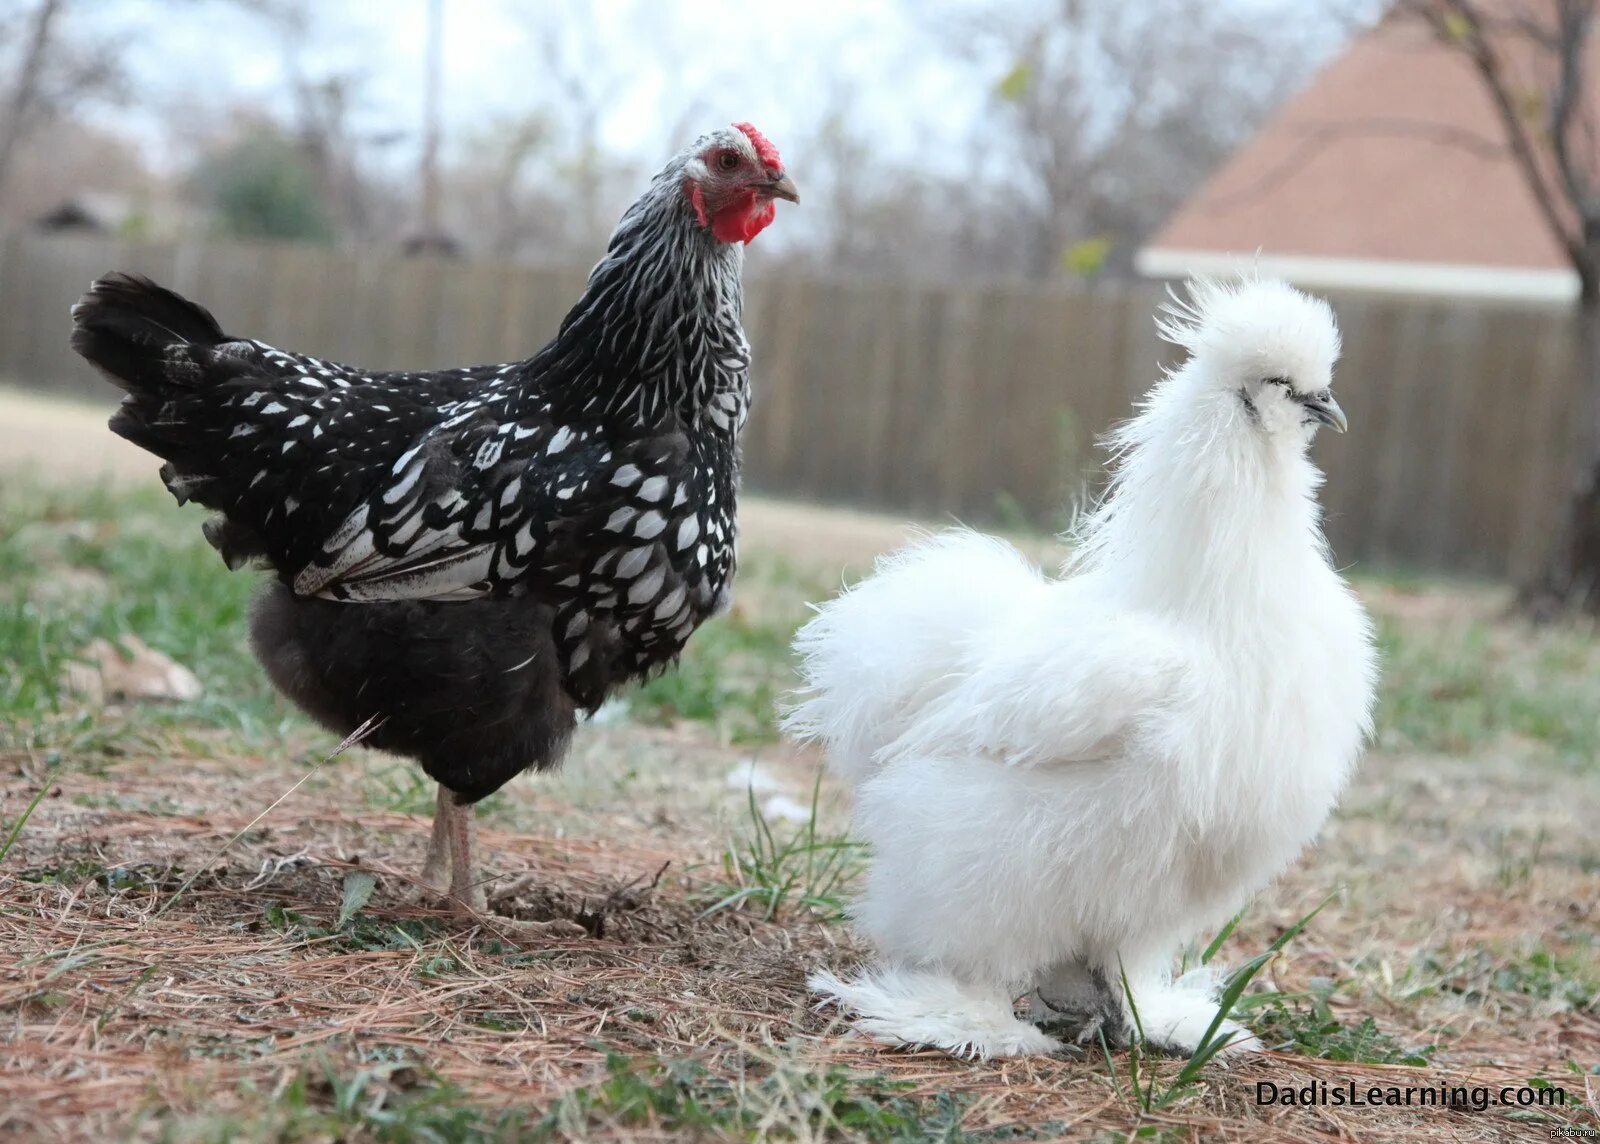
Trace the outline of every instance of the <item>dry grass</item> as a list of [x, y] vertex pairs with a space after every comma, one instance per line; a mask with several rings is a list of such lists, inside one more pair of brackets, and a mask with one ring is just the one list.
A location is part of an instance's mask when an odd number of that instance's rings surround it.
[[[492, 931], [461, 931], [439, 913], [407, 902], [408, 874], [419, 862], [426, 821], [411, 815], [331, 808], [361, 803], [362, 762], [336, 765], [319, 789], [292, 793], [259, 827], [249, 822], [293, 780], [290, 770], [258, 761], [167, 758], [116, 768], [115, 780], [73, 775], [30, 819], [0, 878], [0, 947], [6, 950], [0, 1008], [16, 1016], [2, 1053], [10, 1126], [48, 1135], [125, 1131], [148, 1112], [146, 1130], [260, 1111], [261, 1094], [327, 1064], [336, 1074], [406, 1064], [491, 1104], [536, 1105], [586, 1077], [609, 1049], [687, 1057], [726, 1038], [787, 1038], [804, 1023], [803, 970], [841, 939], [838, 929], [800, 922], [767, 926], [733, 911], [700, 920], [706, 878], [680, 869], [701, 857], [642, 837], [545, 839], [485, 829], [485, 853], [500, 868], [539, 875], [538, 890], [495, 903], [510, 916], [573, 918], [591, 932], [580, 943], [519, 950]], [[337, 928], [343, 879], [353, 870], [377, 874], [377, 893], [352, 922]], [[167, 812], [83, 808], [150, 798], [162, 774], [181, 783]], [[8, 821], [21, 811], [21, 782], [3, 807]], [[642, 734], [634, 750], [656, 747]]]
[[[974, 1067], [931, 1054], [891, 1052], [842, 1040], [807, 1006], [802, 979], [808, 968], [857, 956], [843, 930], [791, 915], [769, 924], [732, 911], [701, 918], [712, 851], [631, 835], [552, 840], [490, 829], [484, 839], [495, 867], [539, 874], [541, 893], [498, 905], [515, 916], [578, 918], [592, 933], [584, 940], [521, 950], [404, 900], [426, 825], [412, 815], [329, 809], [358, 800], [361, 769], [285, 799], [265, 824], [246, 830], [255, 809], [275, 799], [292, 773], [260, 762], [168, 758], [118, 765], [114, 779], [79, 776], [35, 812], [0, 876], [0, 1011], [8, 1015], [0, 1078], [8, 1097], [3, 1127], [23, 1138], [409, 1138], [531, 1135], [679, 1139], [668, 1095], [583, 1109], [562, 1094], [608, 1082], [607, 1055], [698, 1062], [706, 1101], [724, 1085], [753, 1085], [756, 1111], [798, 1137], [847, 1136], [816, 1103], [819, 1073], [838, 1067], [836, 1101], [896, 1102], [910, 1124], [954, 1126], [973, 1139], [994, 1128], [1055, 1135], [1104, 1130], [1109, 1140], [1152, 1125], [1174, 1140], [1501, 1139], [1545, 1137], [1548, 1124], [1507, 1120], [1503, 1113], [1256, 1108], [1254, 1083], [1519, 1084], [1541, 1074], [1560, 1082], [1562, 1062], [1600, 1060], [1596, 1016], [1516, 1000], [1432, 992], [1425, 1004], [1374, 994], [1333, 1006], [1348, 1024], [1360, 1012], [1409, 1043], [1447, 1042], [1428, 1068], [1325, 1062], [1287, 1053], [1213, 1072], [1196, 1095], [1146, 1117], [1130, 1097], [1125, 1062], [1036, 1060]], [[1353, 891], [1337, 899], [1275, 970], [1275, 988], [1301, 993], [1323, 978], [1382, 982], [1418, 956], [1507, 947], [1594, 909], [1594, 881], [1540, 866], [1515, 896], [1483, 883], [1487, 870], [1463, 861], [1420, 883], [1407, 863], [1386, 865], [1383, 910]], [[1336, 879], [1355, 838], [1341, 825], [1329, 846], [1234, 934], [1228, 953], [1254, 950]], [[343, 878], [354, 869], [378, 874], [378, 892], [351, 924], [336, 929]], [[78, 804], [150, 797], [159, 789], [206, 812], [87, 809]], [[707, 1136], [738, 1138], [750, 1134], [725, 1115], [702, 1126]], [[17, 783], [3, 810], [14, 818], [31, 784]]]
[[[0, 862], [0, 1130], [5, 1139], [730, 1139], [1304, 1141], [1548, 1139], [1556, 1126], [1600, 1127], [1600, 965], [1594, 936], [1600, 916], [1600, 685], [1587, 635], [1530, 633], [1500, 620], [1493, 592], [1369, 584], [1387, 628], [1393, 665], [1381, 741], [1321, 846], [1247, 912], [1221, 957], [1242, 962], [1331, 892], [1334, 899], [1262, 980], [1285, 995], [1256, 1013], [1286, 1050], [1206, 1072], [1200, 1087], [1148, 1113], [1134, 1096], [1128, 1056], [975, 1065], [850, 1041], [806, 1002], [804, 974], [861, 956], [846, 929], [791, 905], [764, 922], [756, 910], [702, 912], [723, 893], [723, 851], [748, 828], [745, 793], [726, 780], [749, 757], [803, 801], [818, 762], [719, 717], [673, 717], [703, 694], [656, 694], [649, 719], [587, 727], [564, 774], [518, 781], [484, 807], [486, 864], [501, 874], [537, 873], [536, 889], [497, 903], [512, 916], [576, 919], [588, 937], [519, 949], [487, 927], [468, 930], [407, 896], [425, 841], [428, 792], [404, 765], [361, 750], [317, 768], [331, 742], [253, 686], [235, 637], [208, 643], [206, 618], [105, 611], [201, 669], [214, 695], [188, 709], [10, 712], [0, 748], [0, 842], [44, 784], [53, 784]], [[1523, 1085], [1535, 1077], [1566, 1087], [1571, 1103], [1556, 1111], [1258, 1107], [1257, 1084]], [[744, 633], [707, 642], [731, 663], [753, 666], [834, 571], [758, 549], [748, 554]], [[128, 591], [165, 591], [130, 566], [102, 567], [93, 554], [127, 540], [103, 521], [86, 548], [49, 548], [43, 565], [0, 551], [0, 574], [26, 593], [74, 568], [104, 571]], [[155, 514], [174, 530], [194, 521], [155, 504], [118, 502], [85, 514]], [[372, 899], [338, 923], [352, 874], [376, 876]], [[826, 785], [819, 817], [828, 831], [842, 826], [844, 809]], [[1162, 1090], [1178, 1063], [1145, 1065], [1138, 1082]], [[718, 704], [759, 703], [741, 692], [712, 696]]]

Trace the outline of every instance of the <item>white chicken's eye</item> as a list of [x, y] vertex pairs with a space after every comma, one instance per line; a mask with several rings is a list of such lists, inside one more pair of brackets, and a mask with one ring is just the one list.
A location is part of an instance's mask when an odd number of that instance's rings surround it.
[[1277, 385], [1288, 389], [1292, 388], [1292, 383], [1288, 378], [1280, 376], [1264, 378], [1262, 384], [1269, 385]]
[[735, 169], [739, 166], [739, 157], [734, 151], [722, 151], [717, 158], [717, 164], [720, 169], [724, 171], [731, 171]]

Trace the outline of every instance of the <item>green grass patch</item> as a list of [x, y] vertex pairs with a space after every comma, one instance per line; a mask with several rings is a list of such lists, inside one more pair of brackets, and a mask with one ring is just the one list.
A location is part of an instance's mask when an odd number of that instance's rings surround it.
[[1565, 762], [1591, 767], [1600, 757], [1600, 653], [1587, 633], [1562, 630], [1505, 632], [1483, 621], [1436, 626], [1403, 626], [1387, 620], [1380, 624], [1383, 671], [1377, 720], [1380, 743], [1392, 747], [1462, 755], [1508, 737], [1539, 742]]
[[643, 685], [629, 700], [630, 710], [645, 721], [662, 722], [685, 719], [713, 726], [725, 742], [762, 743], [777, 739], [777, 704], [798, 682], [790, 647], [796, 630], [810, 615], [809, 602], [825, 599], [836, 590], [822, 576], [805, 574], [772, 555], [763, 553], [744, 560], [739, 568], [733, 609], [703, 625], [691, 638], [677, 666]]
[[347, 888], [347, 899], [333, 925], [325, 925], [281, 904], [271, 904], [264, 910], [263, 919], [268, 927], [299, 942], [318, 942], [325, 948], [341, 952], [359, 952], [416, 949], [439, 934], [443, 924], [433, 919], [407, 919], [392, 921], [369, 917], [359, 912], [359, 906], [350, 909]]
[[601, 1077], [566, 1093], [544, 1108], [490, 1108], [410, 1061], [378, 1062], [355, 1070], [322, 1060], [269, 1087], [246, 1081], [231, 1094], [238, 1111], [197, 1115], [148, 1114], [141, 1122], [158, 1138], [178, 1144], [205, 1144], [242, 1141], [371, 1140], [393, 1144], [487, 1144], [491, 1142], [559, 1142], [625, 1138], [748, 1141], [766, 1140], [859, 1141], [875, 1144], [967, 1144], [1001, 1140], [1059, 1139], [1066, 1126], [1053, 1120], [969, 1132], [961, 1127], [970, 1099], [947, 1092], [928, 1099], [911, 1096], [904, 1085], [837, 1066], [813, 1067], [787, 1056], [753, 1062], [730, 1074], [715, 1072], [698, 1061], [608, 1054]]
[[1504, 959], [1489, 972], [1489, 983], [1496, 992], [1516, 994], [1580, 1011], [1600, 1011], [1600, 963], [1597, 959], [1594, 940], [1591, 936], [1586, 940], [1558, 950], [1540, 943], [1523, 954]]
[[1240, 1010], [1249, 1013], [1248, 1022], [1265, 1045], [1317, 1058], [1351, 1063], [1396, 1064], [1425, 1067], [1439, 1046], [1408, 1047], [1378, 1028], [1370, 1016], [1350, 1025], [1333, 1012], [1329, 1003], [1338, 986], [1331, 985], [1303, 994], [1262, 993], [1241, 998]]
[[[178, 509], [161, 489], [58, 488], [10, 481], [0, 488], [0, 517], [9, 523], [0, 542], [0, 745], [103, 757], [166, 738], [220, 730], [254, 743], [276, 740], [297, 717], [274, 693], [247, 653], [246, 614], [260, 577], [229, 573], [199, 534], [200, 511]], [[206, 695], [193, 703], [128, 705], [110, 719], [105, 712], [85, 710], [61, 685], [67, 665], [93, 638], [114, 642], [132, 634], [193, 670], [206, 683]]]
[[789, 1059], [761, 1062], [749, 1072], [720, 1076], [694, 1060], [635, 1059], [608, 1053], [604, 1079], [565, 1094], [534, 1126], [532, 1139], [570, 1141], [589, 1139], [596, 1130], [640, 1130], [668, 1138], [743, 1140], [847, 1140], [893, 1144], [942, 1141], [954, 1144], [980, 1140], [1056, 1138], [1063, 1126], [1049, 1122], [999, 1132], [967, 1133], [960, 1128], [968, 1099], [947, 1093], [930, 1100], [912, 1098], [901, 1085], [876, 1076], [856, 1074], [838, 1066], [816, 1067]]
[[757, 623], [737, 613], [711, 619], [693, 635], [677, 665], [649, 681], [628, 697], [629, 711], [636, 717], [652, 724], [688, 720], [712, 726], [724, 742], [761, 743], [777, 739], [775, 709], [779, 696], [792, 685], [793, 677], [787, 653], [793, 628]]
[[748, 821], [746, 831], [727, 846], [722, 859], [722, 876], [707, 887], [704, 895], [711, 900], [702, 917], [727, 909], [747, 909], [768, 921], [796, 911], [807, 912], [826, 922], [843, 919], [846, 894], [866, 865], [867, 846], [840, 832], [821, 831], [818, 827], [819, 777], [814, 789], [806, 823], [772, 825], [763, 814], [752, 789], [748, 793]]
[[378, 754], [368, 754], [354, 764], [361, 768], [361, 792], [368, 805], [377, 810], [431, 817], [435, 810], [438, 785], [412, 761]]
[[1480, 948], [1449, 955], [1427, 950], [1413, 958], [1398, 982], [1396, 993], [1403, 1003], [1424, 996], [1452, 995], [1474, 1004], [1496, 1006], [1522, 999], [1543, 1007], [1565, 1010], [1600, 1012], [1600, 944], [1592, 934], [1584, 933], [1562, 940], [1555, 935], [1508, 950]]
[[233, 1095], [244, 1107], [240, 1112], [194, 1117], [159, 1114], [145, 1119], [159, 1139], [176, 1144], [231, 1144], [238, 1141], [284, 1142], [289, 1141], [368, 1140], [391, 1144], [434, 1144], [499, 1141], [517, 1138], [507, 1131], [507, 1114], [475, 1105], [465, 1092], [409, 1064], [384, 1064], [347, 1072], [326, 1062], [306, 1068], [279, 1085], [263, 1087], [246, 1080]]

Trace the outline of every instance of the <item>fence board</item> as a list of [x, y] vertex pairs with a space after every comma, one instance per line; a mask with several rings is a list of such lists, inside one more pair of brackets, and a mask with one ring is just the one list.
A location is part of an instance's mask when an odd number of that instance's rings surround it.
[[[1098, 292], [1016, 286], [962, 287], [824, 281], [793, 274], [751, 281], [745, 321], [755, 351], [755, 403], [746, 441], [746, 476], [753, 488], [915, 514], [1056, 524], [1098, 456], [1089, 447], [1177, 355], [1157, 340], [1151, 318], [1163, 294], [1151, 284]], [[1525, 573], [1539, 560], [1570, 488], [1580, 400], [1573, 381], [1571, 325], [1566, 313], [1476, 303], [1342, 294], [1334, 297], [1347, 347], [1337, 389], [1353, 421], [1350, 435], [1319, 441], [1317, 456], [1328, 472], [1328, 527], [1339, 559], [1496, 574]], [[113, 267], [140, 271], [190, 294], [215, 312], [228, 331], [365, 367], [422, 368], [510, 360], [530, 355], [552, 334], [587, 277], [582, 269], [458, 263], [255, 243], [189, 240], [177, 245], [16, 233], [0, 235], [0, 375], [11, 381], [111, 400], [115, 394], [66, 349], [67, 309], [95, 275]]]

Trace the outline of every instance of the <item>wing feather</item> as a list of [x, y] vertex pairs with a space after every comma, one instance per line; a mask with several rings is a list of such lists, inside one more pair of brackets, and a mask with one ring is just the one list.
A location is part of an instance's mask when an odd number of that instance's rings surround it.
[[1047, 611], [980, 635], [968, 651], [965, 666], [879, 755], [883, 760], [909, 754], [975, 753], [1020, 766], [1094, 761], [1114, 753], [1129, 733], [1181, 694], [1194, 669], [1192, 655], [1177, 633], [1151, 616], [1090, 604], [1075, 582], [1053, 584]]
[[[624, 472], [670, 471], [681, 484], [682, 443], [666, 438], [643, 438], [613, 456], [612, 446], [591, 431], [539, 421], [500, 422], [484, 411], [467, 422], [453, 416], [405, 451], [360, 505], [351, 511], [292, 578], [296, 593], [352, 601], [469, 599], [516, 580], [555, 597], [574, 594], [566, 583], [591, 573], [603, 557], [637, 541], [608, 533], [604, 523], [631, 494], [611, 478]], [[648, 507], [630, 508], [629, 518], [646, 516]], [[648, 586], [653, 583], [646, 571], [640, 578]]]

